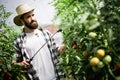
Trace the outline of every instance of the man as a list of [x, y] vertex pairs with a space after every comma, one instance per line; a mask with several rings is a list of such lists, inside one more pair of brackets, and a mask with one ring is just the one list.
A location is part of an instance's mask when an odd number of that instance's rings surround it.
[[[38, 26], [38, 24], [36, 18], [35, 20], [34, 12], [34, 8], [32, 8], [26, 4], [21, 4], [23, 5], [19, 5], [16, 9], [17, 14], [18, 14], [14, 19], [14, 23], [19, 26], [24, 26], [23, 31], [19, 37], [14, 41], [14, 44], [16, 48], [16, 54], [15, 52], [16, 59], [14, 63], [18, 63], [24, 65], [24, 67], [27, 73], [27, 78], [31, 80], [61, 80], [63, 76], [59, 69], [56, 65], [58, 63], [58, 59], [57, 57], [64, 47], [64, 45], [60, 47], [57, 47], [53, 40], [55, 39], [50, 39], [50, 35], [51, 36], [49, 32], [45, 30], [41, 29], [39, 31]], [[38, 50], [38, 52], [35, 56], [35, 54]], [[30, 60], [33, 56], [33, 58], [30, 62]], [[45, 46], [44, 44], [47, 42], [47, 43]]]

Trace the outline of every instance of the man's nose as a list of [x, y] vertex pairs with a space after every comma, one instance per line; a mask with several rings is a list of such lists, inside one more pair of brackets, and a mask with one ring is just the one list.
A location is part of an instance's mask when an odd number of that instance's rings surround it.
[[33, 16], [32, 15], [31, 20], [35, 20], [35, 17]]

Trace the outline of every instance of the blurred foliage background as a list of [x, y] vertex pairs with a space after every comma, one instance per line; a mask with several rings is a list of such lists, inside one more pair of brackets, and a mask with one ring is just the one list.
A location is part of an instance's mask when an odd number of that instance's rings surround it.
[[120, 76], [120, 28], [120, 6], [119, 4], [120, 0], [54, 0], [53, 3], [57, 11], [56, 17], [54, 18], [60, 18], [61, 23], [60, 24], [60, 28], [63, 28], [64, 43], [66, 44], [66, 51], [60, 56], [60, 60], [59, 64], [58, 64], [67, 77], [66, 80], [71, 80], [69, 79], [76, 80], [120, 80], [119, 76]]
[[15, 49], [13, 45], [13, 40], [17, 37], [20, 32], [20, 29], [19, 28], [8, 25], [7, 26], [7, 22], [6, 22], [8, 18], [8, 17], [13, 13], [5, 11], [5, 7], [2, 5], [0, 5], [0, 80], [26, 80], [26, 78], [25, 78], [21, 69], [21, 66], [16, 64], [15, 66], [12, 62], [14, 60], [14, 56], [13, 55], [15, 51]]

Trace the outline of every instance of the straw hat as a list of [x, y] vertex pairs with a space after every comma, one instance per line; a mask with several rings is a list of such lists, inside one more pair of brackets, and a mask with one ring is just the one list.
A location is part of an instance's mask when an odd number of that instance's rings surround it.
[[35, 9], [31, 7], [26, 4], [21, 4], [23, 5], [19, 5], [16, 9], [16, 11], [18, 15], [14, 17], [14, 23], [19, 26], [22, 26], [23, 25], [20, 20], [20, 19], [22, 15], [31, 11]]

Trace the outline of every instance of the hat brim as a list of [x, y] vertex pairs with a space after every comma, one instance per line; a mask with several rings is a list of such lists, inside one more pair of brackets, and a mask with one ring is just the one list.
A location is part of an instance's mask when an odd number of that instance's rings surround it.
[[20, 20], [20, 19], [22, 15], [19, 15], [14, 18], [14, 23], [19, 26], [22, 26], [23, 25]]
[[33, 8], [29, 10], [22, 14], [15, 17], [14, 18], [14, 23], [18, 26], [22, 26], [23, 25], [21, 21], [20, 20], [21, 16], [24, 14], [34, 10]]

